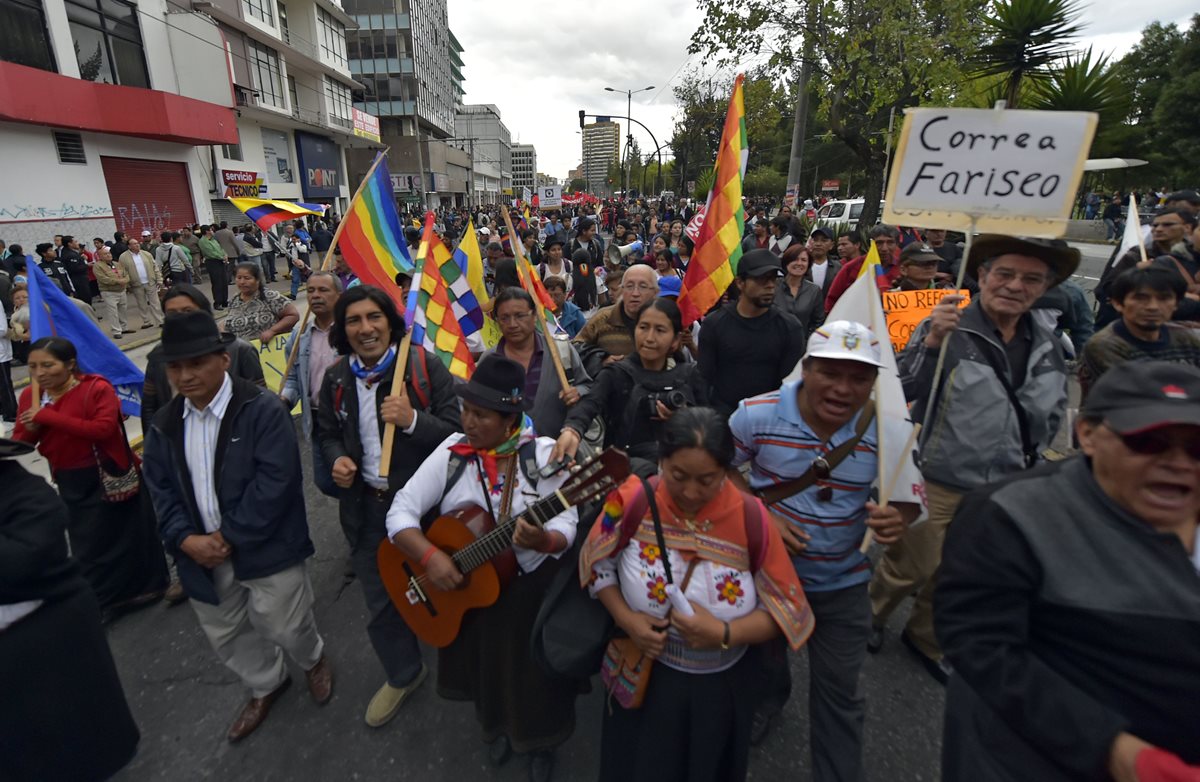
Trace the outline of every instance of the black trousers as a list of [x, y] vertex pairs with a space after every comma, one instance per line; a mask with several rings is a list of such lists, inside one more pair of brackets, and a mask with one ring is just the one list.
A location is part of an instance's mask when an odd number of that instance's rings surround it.
[[7, 422], [15, 422], [17, 413], [17, 402], [11, 376], [12, 361], [0, 362], [0, 419]]
[[206, 268], [210, 281], [213, 299], [213, 305], [224, 307], [228, 305], [228, 282], [226, 274], [226, 261], [211, 259], [205, 259]]

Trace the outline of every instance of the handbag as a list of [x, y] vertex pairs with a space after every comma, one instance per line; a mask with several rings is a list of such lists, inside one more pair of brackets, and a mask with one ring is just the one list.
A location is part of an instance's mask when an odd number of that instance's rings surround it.
[[108, 472], [105, 468], [105, 458], [94, 444], [92, 449], [96, 459], [100, 480], [101, 487], [102, 501], [109, 503], [119, 503], [135, 497], [140, 492], [140, 472], [138, 468], [136, 459], [129, 445], [123, 421], [121, 422], [122, 439], [129, 457], [129, 468], [123, 473]]
[[[642, 707], [653, 667], [653, 660], [644, 654], [631, 638], [614, 638], [607, 645], [601, 668], [601, 679], [610, 696], [625, 709], [636, 709]], [[653, 490], [646, 479], [642, 479], [645, 492], [652, 516], [657, 542], [662, 559], [667, 585], [673, 584], [671, 568], [661, 524], [660, 516]]]

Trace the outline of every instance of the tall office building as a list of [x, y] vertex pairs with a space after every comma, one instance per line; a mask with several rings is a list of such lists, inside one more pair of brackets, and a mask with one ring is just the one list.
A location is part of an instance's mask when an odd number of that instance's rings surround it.
[[[398, 199], [412, 204], [421, 203], [427, 207], [465, 204], [470, 163], [468, 155], [443, 141], [454, 134], [455, 111], [462, 94], [462, 48], [449, 29], [446, 0], [344, 0], [346, 9], [359, 27], [347, 34], [347, 50], [351, 72], [363, 87], [353, 92], [354, 106], [379, 117], [382, 142], [391, 147], [388, 164]], [[354, 155], [351, 168], [362, 174], [371, 163], [370, 155]]]
[[514, 195], [518, 198], [523, 188], [528, 188], [531, 192], [537, 187], [537, 157], [535, 147], [529, 144], [513, 144], [512, 149], [512, 184]]
[[582, 172], [590, 191], [597, 194], [610, 195], [614, 189], [619, 189], [619, 183], [609, 184], [607, 180], [608, 169], [612, 163], [619, 161], [621, 138], [619, 124], [613, 121], [605, 121], [584, 125], [582, 137]]
[[455, 119], [455, 130], [456, 144], [468, 147], [472, 152], [474, 183], [473, 203], [496, 204], [512, 197], [513, 180], [512, 169], [513, 154], [510, 131], [501, 119], [499, 109], [493, 104], [468, 104], [459, 107]]

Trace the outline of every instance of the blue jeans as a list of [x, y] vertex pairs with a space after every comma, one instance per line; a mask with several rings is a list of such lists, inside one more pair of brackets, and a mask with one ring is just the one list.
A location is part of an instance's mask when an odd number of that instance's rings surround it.
[[298, 295], [301, 282], [301, 277], [300, 270], [293, 266], [290, 268], [291, 276], [291, 296], [294, 300]]
[[277, 275], [276, 262], [276, 255], [274, 252], [264, 251], [260, 257], [260, 263], [262, 267], [265, 279], [269, 282], [275, 281]]

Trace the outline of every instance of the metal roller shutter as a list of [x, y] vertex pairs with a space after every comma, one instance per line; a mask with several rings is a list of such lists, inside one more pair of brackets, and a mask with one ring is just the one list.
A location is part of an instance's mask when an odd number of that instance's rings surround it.
[[223, 221], [227, 222], [230, 227], [242, 226], [250, 223], [249, 218], [225, 199], [212, 199], [211, 204], [214, 217], [214, 222], [219, 223]]
[[164, 230], [176, 230], [185, 225], [196, 223], [195, 210], [190, 191], [187, 165], [179, 162], [134, 159], [102, 156], [101, 162], [117, 228], [130, 236], [139, 236], [144, 229], [156, 234]]

